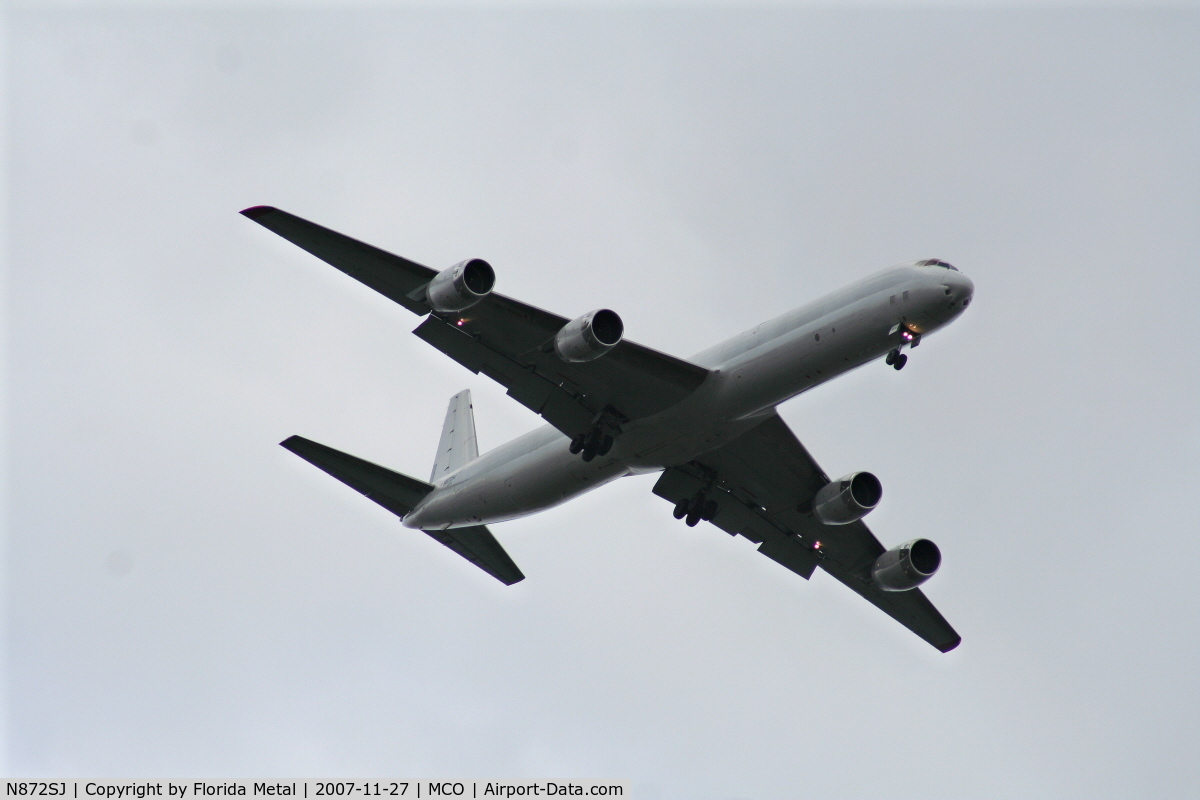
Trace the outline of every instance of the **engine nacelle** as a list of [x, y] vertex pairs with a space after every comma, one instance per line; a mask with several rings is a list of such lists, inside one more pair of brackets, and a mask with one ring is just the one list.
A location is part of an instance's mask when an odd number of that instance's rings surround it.
[[940, 565], [941, 557], [939, 548], [929, 539], [915, 539], [886, 552], [877, 559], [872, 569], [872, 576], [876, 586], [885, 591], [906, 591], [915, 588], [923, 583], [935, 573]]
[[623, 323], [616, 313], [607, 309], [600, 309], [588, 313], [564, 325], [555, 336], [554, 345], [557, 354], [565, 361], [574, 363], [591, 361], [604, 355], [621, 341], [623, 334]]
[[839, 525], [846, 524], [859, 520], [876, 507], [882, 494], [881, 482], [870, 472], [856, 472], [830, 483], [818, 491], [813, 501], [813, 511], [824, 524]]
[[440, 272], [431, 280], [426, 289], [427, 302], [437, 312], [458, 312], [471, 307], [489, 295], [494, 285], [495, 274], [489, 263], [481, 259], [468, 259]]

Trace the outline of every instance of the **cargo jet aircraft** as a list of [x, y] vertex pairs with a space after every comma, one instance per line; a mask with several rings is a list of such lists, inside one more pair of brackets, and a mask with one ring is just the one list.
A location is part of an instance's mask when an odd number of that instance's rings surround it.
[[855, 472], [832, 482], [776, 412], [779, 403], [877, 358], [899, 371], [922, 338], [958, 317], [972, 300], [973, 282], [944, 260], [922, 260], [888, 268], [683, 360], [623, 339], [623, 322], [615, 312], [600, 308], [572, 321], [493, 292], [494, 270], [485, 260], [471, 258], [439, 272], [274, 208], [261, 206], [243, 210], [244, 215], [424, 318], [413, 333], [473, 372], [486, 374], [550, 424], [478, 456], [469, 390], [451, 398], [430, 481], [420, 481], [295, 435], [281, 445], [399, 516], [405, 526], [421, 530], [507, 585], [523, 580], [523, 574], [485, 526], [541, 511], [625, 475], [662, 472], [652, 491], [674, 505], [674, 516], [692, 527], [702, 520], [759, 544], [758, 551], [808, 580], [818, 566], [944, 653], [959, 645], [960, 637], [917, 587], [937, 571], [942, 556], [934, 542], [918, 538], [886, 550], [861, 521], [881, 500], [881, 483], [869, 472]]

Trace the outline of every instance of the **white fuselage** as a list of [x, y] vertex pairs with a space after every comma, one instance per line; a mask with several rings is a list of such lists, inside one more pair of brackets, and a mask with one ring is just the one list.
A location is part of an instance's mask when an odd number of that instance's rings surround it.
[[903, 333], [926, 335], [955, 319], [972, 299], [973, 283], [962, 273], [946, 267], [909, 264], [889, 268], [767, 322], [693, 356], [690, 361], [711, 371], [702, 385], [684, 401], [656, 415], [625, 425], [608, 455], [587, 462], [569, 451], [569, 438], [548, 424], [494, 449], [450, 474], [402, 521], [405, 526], [427, 530], [486, 524], [521, 517], [553, 506], [621, 476], [657, 471], [691, 460], [739, 436], [762, 421], [779, 403], [904, 345]]

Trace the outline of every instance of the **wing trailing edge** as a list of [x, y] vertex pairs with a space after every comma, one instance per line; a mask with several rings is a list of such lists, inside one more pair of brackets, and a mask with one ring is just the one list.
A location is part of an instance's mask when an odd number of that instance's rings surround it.
[[653, 415], [684, 400], [709, 377], [709, 370], [625, 339], [603, 358], [583, 363], [563, 362], [548, 345], [569, 320], [494, 292], [462, 313], [432, 313], [423, 289], [439, 272], [271, 206], [255, 206], [242, 210], [241, 214], [420, 316], [428, 316], [413, 333], [472, 371], [498, 381], [514, 399], [534, 411], [569, 437], [590, 431], [598, 415], [609, 409], [628, 422]]
[[717, 502], [718, 510], [711, 523], [731, 534], [740, 534], [759, 545], [759, 552], [807, 579], [818, 566], [942, 653], [958, 647], [962, 639], [919, 588], [898, 592], [883, 591], [872, 581], [871, 564], [886, 550], [861, 520], [845, 525], [828, 526], [817, 519], [806, 502], [830, 480], [776, 412], [771, 414], [761, 424], [734, 440], [688, 463], [666, 469], [652, 491], [675, 504], [702, 494]]

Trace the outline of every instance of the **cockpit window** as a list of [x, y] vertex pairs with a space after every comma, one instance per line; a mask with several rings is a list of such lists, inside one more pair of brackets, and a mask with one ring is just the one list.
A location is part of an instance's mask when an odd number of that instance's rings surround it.
[[957, 268], [947, 262], [936, 259], [928, 259], [916, 262], [916, 266], [935, 266], [950, 269], [958, 272]]

